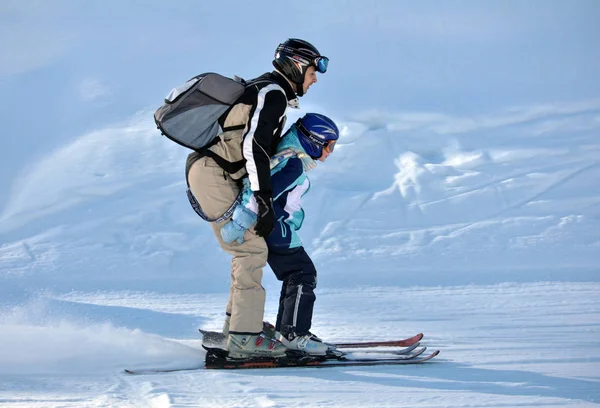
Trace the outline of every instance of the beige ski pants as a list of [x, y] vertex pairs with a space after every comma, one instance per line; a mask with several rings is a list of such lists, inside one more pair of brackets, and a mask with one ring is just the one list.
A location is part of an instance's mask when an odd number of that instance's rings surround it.
[[[224, 242], [221, 237], [220, 230], [227, 221], [220, 223], [210, 223], [214, 233], [222, 249], [232, 255], [231, 266], [231, 282], [229, 299], [225, 312], [231, 315], [230, 326], [230, 332], [236, 333], [258, 333], [262, 331], [265, 300], [265, 291], [261, 284], [263, 269], [266, 265], [268, 252], [265, 240], [254, 233], [253, 227], [246, 231], [243, 244]], [[214, 160], [208, 157], [203, 157], [196, 161], [189, 170], [188, 179], [191, 190], [206, 215], [211, 219], [216, 219], [225, 213], [236, 199], [240, 190], [236, 182], [216, 164]]]

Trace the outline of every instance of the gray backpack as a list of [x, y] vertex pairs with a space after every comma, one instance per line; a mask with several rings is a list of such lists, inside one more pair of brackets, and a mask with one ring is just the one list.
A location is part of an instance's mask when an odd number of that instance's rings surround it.
[[199, 150], [210, 145], [223, 130], [218, 121], [224, 113], [233, 106], [244, 93], [246, 85], [245, 81], [240, 78], [231, 79], [216, 73], [204, 73], [194, 77], [181, 86], [173, 89], [165, 99], [165, 103], [155, 112], [154, 117], [156, 125], [163, 135], [181, 145], [194, 150]]

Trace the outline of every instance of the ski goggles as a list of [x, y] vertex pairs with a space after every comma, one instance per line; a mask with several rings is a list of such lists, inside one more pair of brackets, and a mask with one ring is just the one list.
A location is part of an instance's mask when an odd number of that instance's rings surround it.
[[326, 151], [330, 154], [334, 151], [335, 143], [336, 145], [336, 140], [329, 140], [323, 148]]
[[318, 56], [313, 60], [312, 65], [314, 65], [318, 73], [324, 73], [327, 71], [329, 60], [330, 59], [324, 56]]
[[319, 139], [318, 139], [311, 134], [309, 137], [310, 141], [311, 140], [329, 154], [330, 154], [334, 151], [335, 143], [336, 145], [336, 140], [329, 140], [323, 141]]

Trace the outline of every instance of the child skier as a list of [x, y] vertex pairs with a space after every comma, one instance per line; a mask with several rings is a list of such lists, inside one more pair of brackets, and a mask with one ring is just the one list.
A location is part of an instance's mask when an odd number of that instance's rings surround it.
[[[309, 180], [305, 173], [316, 166], [316, 160], [324, 162], [332, 152], [340, 134], [335, 123], [326, 116], [314, 113], [308, 113], [291, 126], [279, 143], [276, 154], [271, 158], [271, 174], [273, 205], [277, 222], [274, 230], [266, 239], [268, 250], [268, 263], [282, 285], [275, 331], [279, 333], [279, 340], [290, 349], [299, 350], [315, 355], [325, 355], [330, 347], [310, 332], [315, 295], [317, 272], [311, 259], [304, 249], [297, 232], [302, 227], [304, 212], [301, 206], [301, 198], [309, 189]], [[244, 240], [244, 234], [257, 220], [258, 206], [248, 180], [245, 178], [241, 203], [235, 207], [232, 219], [221, 230], [221, 235], [224, 241], [230, 243], [236, 241], [241, 244]]]

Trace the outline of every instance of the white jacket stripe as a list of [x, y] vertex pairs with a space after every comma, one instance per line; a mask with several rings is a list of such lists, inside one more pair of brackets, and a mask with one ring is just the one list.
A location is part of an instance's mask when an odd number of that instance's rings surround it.
[[[257, 105], [254, 113], [249, 122], [249, 128], [243, 142], [243, 155], [246, 160], [246, 166], [252, 192], [260, 189], [257, 169], [253, 154], [254, 135], [257, 128], [261, 112], [264, 106], [266, 95], [269, 91], [276, 90], [285, 93], [279, 85], [275, 84], [270, 84], [260, 90], [257, 99]], [[264, 153], [270, 160], [269, 153], [263, 150]], [[255, 144], [260, 147], [259, 143]]]
[[309, 179], [305, 178], [304, 182], [300, 185], [297, 186], [289, 192], [286, 199], [286, 203], [284, 209], [289, 215], [288, 219], [293, 217], [295, 213], [301, 210], [302, 206], [302, 196], [306, 191], [309, 187]]

